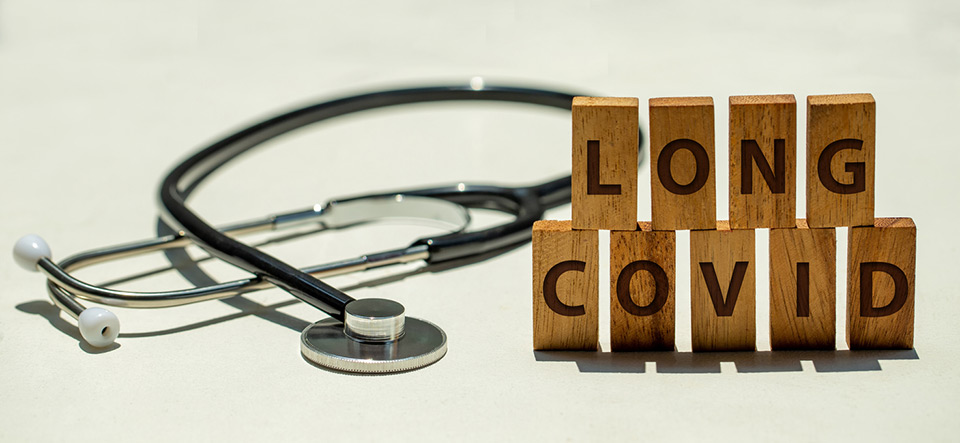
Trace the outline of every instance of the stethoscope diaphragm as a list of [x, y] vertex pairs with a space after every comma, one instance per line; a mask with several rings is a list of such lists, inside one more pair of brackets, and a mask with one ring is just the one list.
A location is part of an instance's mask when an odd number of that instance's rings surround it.
[[444, 356], [446, 352], [446, 337], [443, 331], [434, 324], [415, 318], [405, 317], [403, 306], [394, 301], [382, 299], [360, 299], [347, 304], [343, 323], [335, 319], [324, 319], [309, 326], [301, 333], [301, 352], [304, 358], [320, 366], [340, 371], [359, 373], [390, 373], [407, 371], [430, 365]]

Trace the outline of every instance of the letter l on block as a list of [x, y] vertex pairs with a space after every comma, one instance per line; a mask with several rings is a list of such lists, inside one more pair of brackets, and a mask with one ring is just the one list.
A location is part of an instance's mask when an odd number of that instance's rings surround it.
[[638, 151], [639, 145], [639, 102], [637, 98], [589, 97], [575, 97], [572, 106], [572, 228], [577, 229], [634, 230], [637, 222]]

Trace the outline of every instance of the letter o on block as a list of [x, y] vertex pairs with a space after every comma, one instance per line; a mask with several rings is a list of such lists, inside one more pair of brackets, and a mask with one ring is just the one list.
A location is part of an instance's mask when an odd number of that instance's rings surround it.
[[652, 223], [652, 229], [659, 230], [714, 229], [716, 221], [715, 145], [713, 100], [709, 97], [677, 97], [673, 98], [652, 98], [649, 102]]
[[675, 349], [675, 289], [676, 231], [652, 231], [650, 222], [640, 222], [635, 231], [610, 231], [610, 280], [611, 284], [610, 317], [611, 347], [613, 351], [671, 351]]

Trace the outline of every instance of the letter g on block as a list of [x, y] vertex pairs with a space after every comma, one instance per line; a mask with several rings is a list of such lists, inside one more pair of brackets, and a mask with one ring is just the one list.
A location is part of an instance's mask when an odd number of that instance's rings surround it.
[[845, 162], [845, 171], [852, 174], [853, 180], [849, 183], [841, 183], [832, 175], [831, 168], [831, 161], [838, 152], [845, 150], [861, 150], [864, 141], [856, 139], [842, 139], [833, 142], [826, 147], [821, 153], [818, 160], [818, 177], [823, 186], [832, 192], [839, 194], [853, 194], [862, 192], [866, 190], [866, 166], [864, 162]]

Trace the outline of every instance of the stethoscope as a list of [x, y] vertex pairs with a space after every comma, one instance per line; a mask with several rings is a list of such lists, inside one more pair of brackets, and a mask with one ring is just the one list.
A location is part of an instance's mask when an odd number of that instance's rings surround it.
[[[312, 324], [301, 333], [301, 352], [305, 359], [327, 368], [349, 372], [378, 373], [412, 370], [434, 363], [446, 354], [446, 335], [436, 324], [406, 316], [404, 307], [395, 301], [375, 298], [355, 299], [318, 279], [320, 278], [421, 260], [428, 266], [454, 266], [509, 251], [531, 240], [531, 226], [549, 209], [568, 203], [572, 192], [570, 175], [532, 186], [510, 187], [465, 184], [401, 191], [334, 200], [322, 205], [218, 228], [208, 224], [188, 207], [187, 198], [212, 173], [243, 153], [271, 139], [304, 126], [351, 113], [397, 105], [428, 102], [481, 100], [524, 103], [570, 110], [573, 94], [529, 88], [486, 86], [475, 80], [469, 85], [390, 90], [353, 96], [304, 107], [250, 126], [188, 157], [168, 174], [160, 187], [161, 217], [174, 233], [147, 240], [80, 253], [54, 263], [47, 242], [33, 234], [19, 239], [13, 252], [18, 265], [46, 274], [48, 294], [55, 305], [76, 319], [82, 337], [94, 347], [110, 346], [119, 334], [119, 322], [115, 314], [100, 307], [85, 307], [78, 298], [104, 305], [137, 308], [169, 307], [230, 297], [277, 286], [332, 317]], [[407, 247], [299, 269], [237, 239], [246, 234], [310, 224], [321, 229], [341, 229], [389, 219], [414, 219], [427, 221], [445, 230], [444, 234], [418, 239]], [[73, 277], [70, 272], [96, 263], [151, 252], [183, 248], [193, 242], [213, 256], [252, 273], [253, 277], [187, 289], [155, 292], [133, 292], [92, 285]], [[514, 216], [503, 224], [475, 231], [470, 231], [470, 208], [490, 209]]]

